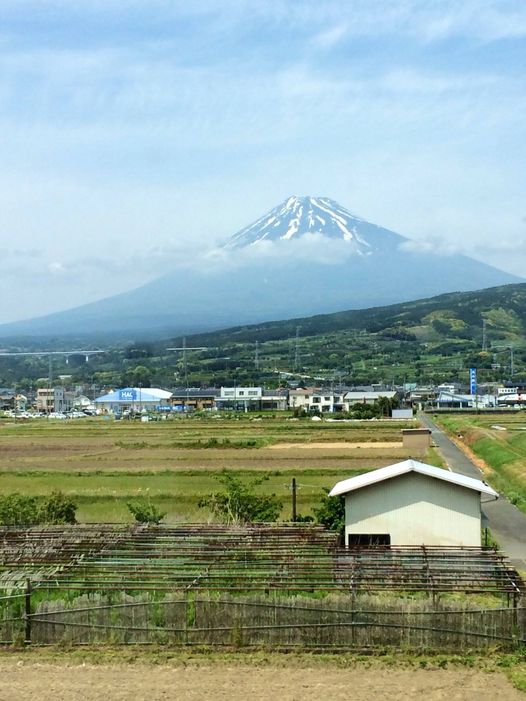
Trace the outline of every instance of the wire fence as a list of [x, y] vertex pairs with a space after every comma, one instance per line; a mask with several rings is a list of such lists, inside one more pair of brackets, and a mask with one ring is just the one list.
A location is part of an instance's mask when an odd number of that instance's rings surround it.
[[502, 554], [492, 549], [409, 546], [341, 549], [334, 534], [314, 526], [198, 526], [170, 527], [86, 526], [39, 529], [0, 529], [0, 641], [6, 644], [59, 644], [82, 645], [102, 643], [326, 649], [383, 647], [387, 646], [439, 650], [484, 649], [497, 646], [508, 648], [526, 643], [526, 617], [524, 605], [524, 583]]

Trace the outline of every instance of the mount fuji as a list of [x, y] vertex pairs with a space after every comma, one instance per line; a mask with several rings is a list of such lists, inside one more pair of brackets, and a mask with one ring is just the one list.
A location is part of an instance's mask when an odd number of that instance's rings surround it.
[[388, 230], [371, 224], [355, 216], [336, 202], [328, 198], [300, 197], [291, 197], [249, 226], [236, 234], [223, 246], [227, 249], [242, 248], [264, 242], [273, 242], [296, 241], [305, 236], [319, 235], [328, 240], [346, 241], [347, 245], [345, 253], [359, 256], [370, 255], [402, 242], [404, 238]]
[[0, 337], [38, 336], [117, 337], [128, 338], [169, 336], [253, 323], [377, 306], [429, 297], [448, 292], [472, 290], [520, 282], [519, 278], [463, 255], [446, 255], [420, 250], [415, 241], [359, 218], [334, 201], [324, 197], [290, 197], [254, 223], [235, 234], [219, 248], [208, 252], [196, 261], [185, 261], [171, 272], [131, 291], [65, 311], [0, 326]]

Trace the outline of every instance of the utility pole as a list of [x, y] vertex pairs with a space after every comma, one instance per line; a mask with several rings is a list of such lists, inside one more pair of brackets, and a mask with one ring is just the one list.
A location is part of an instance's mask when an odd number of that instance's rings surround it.
[[483, 318], [482, 323], [482, 350], [485, 351], [487, 350], [487, 345], [486, 324], [486, 320], [487, 319]]
[[184, 373], [185, 389], [188, 394], [188, 376], [187, 353], [187, 346], [186, 337], [184, 337], [183, 340], [183, 344], [182, 348], [183, 352], [183, 361]]
[[296, 522], [297, 518], [297, 489], [296, 478], [292, 478], [291, 488], [292, 502], [292, 522]]
[[302, 328], [298, 325], [297, 327], [296, 325], [295, 344], [294, 369], [296, 372], [299, 368], [299, 336], [300, 328]]
[[255, 345], [255, 359], [254, 361], [255, 365], [255, 369], [259, 371], [260, 364], [259, 363], [259, 341], [256, 340]]
[[188, 347], [186, 337], [183, 337], [183, 341], [182, 346], [178, 347], [174, 347], [166, 348], [167, 351], [182, 351], [183, 365], [183, 370], [185, 390], [186, 399], [185, 406], [185, 411], [187, 407], [189, 395], [188, 376], [187, 351], [191, 350], [194, 351], [203, 351], [209, 349], [206, 347]]

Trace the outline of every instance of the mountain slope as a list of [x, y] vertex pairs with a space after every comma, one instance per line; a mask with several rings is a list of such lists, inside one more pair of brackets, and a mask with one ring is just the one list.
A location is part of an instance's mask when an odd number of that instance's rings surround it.
[[[126, 385], [137, 381], [133, 373], [140, 370], [142, 382], [146, 376], [153, 386], [169, 387], [187, 377], [190, 386], [261, 384], [276, 385], [281, 373], [290, 373], [307, 383], [342, 382], [349, 385], [376, 382], [431, 382], [458, 381], [466, 383], [470, 366], [478, 368], [480, 381], [526, 378], [526, 283], [470, 292], [454, 293], [387, 306], [242, 326], [186, 337], [187, 346], [205, 347], [203, 351], [189, 351], [186, 365], [182, 353], [167, 353], [166, 348], [183, 346], [182, 337], [115, 347], [110, 352], [94, 356], [88, 364], [59, 356], [54, 359], [54, 374], [75, 374], [71, 383], [106, 384], [110, 386]], [[0, 367], [0, 383], [7, 387], [31, 377], [33, 383], [47, 373], [47, 359], [31, 357], [4, 359]]]
[[0, 336], [35, 335], [133, 336], [164, 336], [241, 324], [369, 307], [430, 296], [450, 291], [460, 291], [518, 282], [518, 278], [467, 257], [459, 255], [445, 257], [408, 250], [409, 240], [395, 233], [359, 219], [329, 198], [299, 198], [291, 197], [259, 220], [233, 236], [224, 246], [216, 259], [204, 258], [191, 267], [182, 267], [137, 289], [84, 306], [39, 318], [0, 326]]
[[[301, 328], [301, 336], [316, 336], [348, 330], [393, 335], [399, 332], [401, 339], [411, 333], [422, 342], [439, 342], [461, 338], [481, 344], [483, 320], [486, 319], [488, 348], [494, 340], [523, 346], [526, 335], [526, 283], [493, 287], [475, 291], [448, 293], [433, 297], [371, 308], [338, 312], [229, 328], [211, 332], [191, 335], [187, 338], [188, 344], [219, 347], [227, 343], [249, 343], [288, 340], [294, 338], [297, 328]], [[183, 339], [170, 340], [175, 343]]]
[[[478, 367], [480, 381], [503, 381], [526, 377], [526, 284], [501, 286], [473, 292], [450, 293], [426, 299], [363, 310], [356, 310], [226, 329], [221, 331], [191, 336], [186, 339], [189, 346], [202, 346], [210, 350], [193, 355], [190, 382], [211, 381], [261, 384], [274, 381], [280, 373], [303, 377], [305, 382], [342, 381], [348, 384], [367, 384], [371, 382], [468, 382], [468, 367]], [[228, 371], [225, 361], [216, 360], [215, 356], [228, 356]], [[169, 340], [170, 345], [181, 345], [182, 338]], [[256, 347], [258, 351], [258, 369], [254, 368]]]

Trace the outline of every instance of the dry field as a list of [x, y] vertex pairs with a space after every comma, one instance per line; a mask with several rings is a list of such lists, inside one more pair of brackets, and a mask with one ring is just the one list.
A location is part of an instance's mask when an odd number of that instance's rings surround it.
[[236, 470], [250, 478], [262, 473], [269, 477], [260, 490], [279, 495], [284, 501], [283, 518], [290, 518], [290, 480], [295, 476], [299, 482], [298, 505], [301, 514], [308, 514], [319, 500], [322, 488], [356, 472], [373, 469], [408, 457], [408, 452], [402, 447], [400, 430], [408, 423], [392, 422], [314, 422], [307, 419], [299, 421], [284, 417], [226, 417], [185, 418], [159, 422], [112, 421], [100, 418], [68, 421], [38, 420], [14, 423], [0, 420], [0, 493], [17, 492], [35, 495], [49, 494], [55, 488], [77, 498], [79, 519], [84, 522], [111, 521], [121, 522], [131, 519], [125, 501], [146, 494], [158, 502], [170, 522], [207, 520], [211, 515], [197, 507], [199, 499], [218, 488], [213, 475], [224, 469]]
[[284, 418], [259, 420], [243, 419], [176, 420], [168, 422], [150, 423], [79, 420], [67, 423], [41, 420], [25, 423], [0, 423], [0, 471], [45, 470], [114, 470], [219, 469], [226, 467], [248, 469], [273, 469], [276, 465], [281, 469], [326, 465], [332, 468], [353, 461], [367, 459], [370, 467], [386, 464], [391, 459], [408, 457], [401, 444], [400, 424], [395, 422], [315, 423], [307, 420], [295, 423]]
[[256, 666], [224, 662], [218, 664], [194, 663], [150, 665], [140, 664], [85, 664], [70, 666], [65, 656], [64, 661], [38, 662], [6, 657], [0, 661], [0, 701], [24, 701], [31, 699], [42, 701], [125, 701], [158, 701], [170, 699], [184, 700], [267, 701], [270, 697], [283, 701], [318, 701], [323, 698], [333, 701], [370, 701], [374, 699], [443, 701], [493, 701], [498, 698], [508, 701], [519, 701], [525, 697], [512, 686], [503, 674], [463, 668], [441, 669], [402, 669], [380, 665], [369, 668], [361, 663], [345, 668], [325, 665], [283, 667], [266, 664]]

